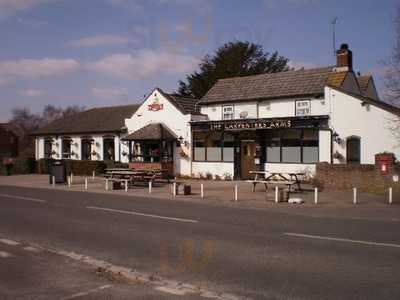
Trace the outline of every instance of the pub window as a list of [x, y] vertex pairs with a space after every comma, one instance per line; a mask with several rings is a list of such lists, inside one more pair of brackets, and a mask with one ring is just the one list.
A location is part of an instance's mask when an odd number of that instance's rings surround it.
[[280, 131], [276, 130], [272, 130], [267, 132], [266, 149], [266, 156], [267, 154], [266, 161], [269, 162], [279, 162], [281, 161], [281, 157], [280, 153], [281, 153], [280, 135]]
[[208, 135], [206, 139], [206, 160], [209, 161], [221, 161], [222, 159], [221, 138], [221, 133], [215, 132], [213, 132]]
[[360, 163], [361, 159], [361, 153], [360, 138], [358, 137], [352, 137], [348, 138], [346, 143], [347, 155], [347, 163]]
[[305, 129], [303, 132], [303, 162], [306, 163], [313, 163], [318, 162], [319, 158], [319, 133], [317, 130], [309, 129]]
[[44, 143], [44, 157], [47, 158], [51, 158], [52, 156], [52, 141], [50, 140], [45, 140]]
[[194, 132], [193, 137], [193, 149], [194, 161], [225, 162], [234, 162], [234, 137], [232, 134], [226, 133], [225, 134], [218, 132], [207, 133], [205, 132]]
[[193, 142], [194, 148], [193, 150], [194, 158], [195, 161], [205, 161], [206, 158], [205, 153], [205, 141], [206, 133], [200, 132], [194, 132]]
[[300, 163], [301, 161], [301, 130], [295, 129], [288, 129], [283, 131], [282, 132], [282, 136], [281, 140], [282, 148], [282, 162], [295, 163]]
[[81, 142], [81, 160], [91, 160], [91, 150], [92, 140], [90, 139], [82, 139]]
[[115, 158], [115, 143], [114, 138], [104, 138], [103, 141], [103, 154], [104, 160], [114, 160]]
[[288, 129], [284, 130], [272, 130], [266, 133], [266, 162], [273, 163], [316, 163], [319, 159], [319, 131], [312, 129]]
[[223, 118], [221, 119], [226, 120], [230, 120], [234, 119], [234, 106], [232, 105], [227, 105], [222, 107]]
[[233, 162], [234, 160], [234, 137], [232, 134], [228, 133], [224, 133], [223, 138], [223, 155], [222, 155], [224, 163], [225, 162]]
[[67, 138], [66, 138], [62, 140], [62, 155], [63, 159], [70, 159], [71, 157], [71, 139]]

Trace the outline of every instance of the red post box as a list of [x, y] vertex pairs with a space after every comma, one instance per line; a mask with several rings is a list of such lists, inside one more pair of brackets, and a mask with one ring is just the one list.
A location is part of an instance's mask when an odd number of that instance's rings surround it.
[[391, 153], [381, 153], [383, 154], [379, 154], [375, 155], [375, 163], [379, 170], [382, 175], [387, 175], [390, 173], [390, 169], [391, 169], [394, 163], [394, 155]]

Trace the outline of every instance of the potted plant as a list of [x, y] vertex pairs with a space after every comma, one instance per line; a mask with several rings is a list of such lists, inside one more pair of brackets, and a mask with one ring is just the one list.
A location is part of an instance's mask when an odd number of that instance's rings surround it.
[[342, 162], [344, 161], [344, 157], [340, 152], [336, 151], [335, 151], [332, 156], [334, 160], [335, 159], [339, 161]]

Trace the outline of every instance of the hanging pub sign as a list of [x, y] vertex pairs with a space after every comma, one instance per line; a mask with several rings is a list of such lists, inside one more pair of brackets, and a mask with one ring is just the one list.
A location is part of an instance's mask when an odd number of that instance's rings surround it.
[[151, 111], [158, 111], [163, 110], [163, 104], [161, 104], [157, 96], [156, 95], [153, 101], [154, 102], [148, 105], [148, 110]]

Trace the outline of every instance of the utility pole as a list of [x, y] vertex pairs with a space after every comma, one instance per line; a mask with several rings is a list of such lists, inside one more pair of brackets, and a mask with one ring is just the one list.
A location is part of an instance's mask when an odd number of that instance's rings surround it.
[[336, 54], [336, 26], [338, 19], [339, 18], [335, 17], [332, 22], [333, 36], [333, 53], [335, 57]]

